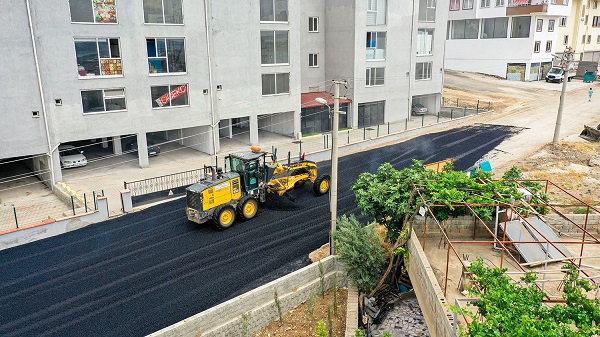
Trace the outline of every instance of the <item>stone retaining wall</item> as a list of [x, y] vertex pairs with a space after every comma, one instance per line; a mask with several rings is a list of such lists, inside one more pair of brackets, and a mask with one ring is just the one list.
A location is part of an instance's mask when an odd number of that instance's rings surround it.
[[[214, 337], [221, 337], [242, 336], [243, 314], [251, 313], [247, 321], [249, 334], [253, 334], [272, 322], [278, 320], [278, 313], [274, 298], [274, 292], [277, 290], [281, 308], [284, 313], [306, 301], [311, 292], [320, 290], [320, 276], [318, 262], [310, 265], [225, 302], [149, 335], [153, 337], [191, 336]], [[347, 286], [346, 272], [341, 264], [333, 256], [321, 260], [324, 268], [327, 289], [331, 288], [332, 284], [331, 277], [336, 274], [338, 286], [343, 287]]]
[[[567, 220], [560, 217], [556, 214], [549, 214], [544, 216], [548, 225], [557, 231], [565, 233], [581, 233], [581, 230]], [[449, 219], [449, 225], [447, 228], [448, 233], [473, 232], [473, 227], [475, 223], [474, 218], [469, 216], [462, 216]], [[587, 222], [587, 231], [597, 234], [600, 227], [600, 214], [589, 214]], [[586, 218], [586, 214], [565, 214], [566, 217], [577, 224], [583, 227]], [[439, 233], [440, 231], [438, 226], [430, 216], [427, 220], [427, 233]], [[418, 233], [423, 231], [424, 221], [423, 217], [417, 216], [413, 222], [413, 228]], [[494, 226], [494, 221], [486, 221], [487, 227], [493, 230]], [[477, 232], [482, 233], [486, 230], [481, 227], [481, 224], [477, 224]]]
[[453, 336], [453, 314], [448, 311], [446, 301], [442, 290], [438, 284], [434, 273], [429, 263], [418, 239], [414, 231], [411, 231], [411, 236], [408, 242], [409, 256], [409, 261], [408, 272], [426, 323], [431, 337], [444, 337]]

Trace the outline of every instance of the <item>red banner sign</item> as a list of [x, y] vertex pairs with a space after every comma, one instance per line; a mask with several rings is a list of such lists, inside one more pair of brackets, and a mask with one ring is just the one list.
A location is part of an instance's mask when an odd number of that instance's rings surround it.
[[182, 85], [163, 95], [157, 99], [155, 100], [157, 104], [161, 107], [162, 107], [169, 104], [169, 102], [187, 93], [187, 85]]

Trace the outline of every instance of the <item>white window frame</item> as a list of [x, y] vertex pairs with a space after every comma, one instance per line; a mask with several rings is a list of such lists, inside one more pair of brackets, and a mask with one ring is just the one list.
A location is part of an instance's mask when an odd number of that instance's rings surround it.
[[[387, 24], [387, 6], [388, 0], [383, 0], [384, 4], [383, 9], [378, 7], [378, 1], [382, 0], [367, 0], [367, 26], [383, 25]], [[370, 17], [374, 16], [375, 20], [374, 23], [370, 22]]]
[[462, 9], [465, 10], [472, 10], [474, 6], [474, 0], [463, 0], [463, 4]]
[[[421, 22], [435, 22], [436, 13], [436, 9], [437, 5], [436, 0], [419, 0], [419, 12], [418, 21]], [[421, 13], [423, 13], [425, 18], [421, 21]], [[421, 8], [421, 6], [424, 2], [426, 8]], [[433, 18], [430, 17], [429, 13], [433, 12]]]
[[449, 7], [450, 5], [450, 11], [457, 11], [461, 9], [461, 7], [460, 0], [450, 0]]
[[[290, 14], [289, 7], [289, 2], [290, 1], [286, 0], [287, 14], [287, 20], [283, 21], [280, 21], [276, 20], [275, 9], [276, 9], [275, 0], [271, 0], [272, 3], [274, 16], [273, 17], [273, 21], [270, 21], [260, 20], [260, 12], [259, 14], [259, 18], [260, 22], [269, 23], [288, 23], [289, 21]], [[259, 12], [260, 10], [260, 0], [259, 2]]]
[[[107, 24], [111, 25], [118, 24], [118, 11], [117, 0], [114, 0], [114, 6], [113, 4], [114, 9], [109, 9], [115, 11], [115, 21], [113, 22], [97, 22], [96, 19], [96, 15], [93, 0], [88, 0], [90, 4], [90, 8], [92, 12], [92, 15], [93, 19], [91, 22], [81, 21], [73, 21], [72, 15], [71, 13], [70, 2], [74, 0], [69, 0], [69, 11], [71, 22], [71, 23], [82, 24]], [[80, 1], [84, 1], [86, 0], [82, 0]]]
[[[108, 78], [115, 77], [123, 77], [123, 72], [122, 68], [123, 68], [122, 62], [121, 43], [119, 38], [101, 37], [97, 38], [74, 38], [74, 45], [78, 42], [86, 42], [84, 41], [90, 42], [95, 40], [96, 46], [96, 53], [98, 60], [99, 65], [100, 75], [88, 76], [83, 76], [79, 74], [79, 68], [78, 71], [78, 75], [79, 79], [101, 78], [108, 77]], [[111, 52], [110, 47], [110, 40], [117, 40], [119, 49], [119, 57], [112, 57], [104, 58], [100, 57], [100, 52], [98, 43], [100, 39], [104, 39], [108, 40], [109, 48], [109, 53]], [[121, 67], [121, 74], [109, 75], [102, 75], [102, 60], [119, 60]], [[77, 50], [76, 52], [76, 60], [77, 58]]]
[[[127, 105], [126, 91], [124, 87], [122, 88], [118, 88], [96, 89], [92, 89], [80, 90], [80, 96], [83, 101], [83, 99], [82, 93], [85, 92], [98, 91], [102, 91], [104, 111], [92, 112], [87, 112], [83, 111], [83, 102], [82, 103], [82, 110], [83, 115], [90, 115], [110, 113], [127, 111]], [[116, 99], [123, 98], [125, 101], [125, 109], [113, 110], [106, 110], [106, 99]], [[116, 96], [107, 96], [105, 91], [110, 91], [113, 90], [122, 90], [124, 94]]]
[[[261, 74], [261, 92], [262, 90], [262, 76], [269, 75], [274, 75], [274, 83], [275, 93], [271, 94], [262, 94], [263, 97], [275, 96], [284, 95], [289, 95], [291, 92], [291, 90], [289, 82], [291, 78], [291, 73], [281, 72], [277, 73], [265, 73]], [[288, 91], [279, 93], [277, 91], [277, 75], [279, 74], [288, 74]]]
[[[368, 31], [367, 34], [371, 33], [371, 41], [374, 41], [375, 43], [374, 47], [368, 46], [370, 47], [366, 47], [366, 51], [373, 50], [373, 57], [375, 58], [366, 58], [367, 61], [372, 61], [385, 60], [387, 55], [387, 32], [385, 31]], [[377, 47], [377, 42], [379, 34], [385, 34], [385, 45], [383, 49], [383, 58], [376, 58], [378, 46]], [[375, 36], [375, 38], [372, 37]]]
[[[183, 74], [187, 74], [188, 65], [187, 54], [187, 50], [186, 39], [182, 37], [147, 37], [146, 40], [150, 39], [159, 40], [164, 40], [165, 44], [165, 56], [157, 56], [153, 57], [147, 56], [148, 66], [149, 67], [150, 65], [149, 61], [152, 59], [166, 59], [166, 64], [167, 70], [166, 72], [154, 73], [150, 72], [150, 69], [148, 68], [149, 74], [151, 76], [179, 75]], [[169, 52], [168, 47], [167, 40], [183, 40], [183, 47], [185, 66], [186, 70], [182, 72], [170, 72], [169, 69], [169, 55], [168, 57]], [[157, 45], [156, 41], [154, 45]]]
[[504, 7], [505, 5], [505, 1], [503, 0], [496, 0], [496, 5], [494, 6], [499, 7]]
[[317, 68], [319, 67], [318, 60], [318, 54], [316, 53], [310, 53], [309, 56], [309, 67], [313, 68]]
[[546, 46], [545, 51], [546, 53], [550, 53], [552, 50], [552, 40], [550, 40], [546, 42]]
[[[366, 68], [366, 87], [384, 86], [385, 84], [385, 67], [368, 67], [370, 68]], [[382, 83], [380, 84], [376, 84], [379, 71], [383, 71]]]
[[553, 19], [549, 19], [548, 22], [548, 32], [554, 32], [555, 28], [555, 20]]
[[[430, 62], [417, 62], [415, 66], [415, 81], [419, 81], [430, 80], [432, 79], [432, 70], [433, 62], [429, 61]], [[419, 65], [417, 64], [421, 64], [423, 65], [421, 74], [418, 74], [416, 65]]]
[[561, 17], [559, 20], [559, 27], [565, 27], [567, 23], [567, 17]]
[[541, 45], [541, 41], [535, 41], [534, 44], [534, 53], [540, 53]]
[[536, 22], [536, 32], [542, 32], [543, 30], [543, 19], [537, 19]]
[[481, 0], [480, 3], [480, 8], [490, 8], [491, 6], [491, 0]]
[[563, 44], [566, 45], [569, 43], [569, 35], [564, 35], [563, 40]]
[[189, 84], [187, 83], [180, 83], [182, 84], [177, 84], [171, 85], [167, 84], [163, 85], [154, 85], [150, 86], [150, 88], [157, 87], [162, 87], [167, 86], [168, 88], [168, 93], [171, 95], [171, 92], [175, 89], [183, 85], [187, 87], [186, 91], [187, 97], [187, 104], [183, 105], [177, 105], [175, 106], [171, 105], [173, 99], [171, 97], [168, 106], [160, 106], [156, 107], [152, 106], [152, 96], [150, 96], [151, 100], [151, 109], [158, 110], [165, 109], [169, 109], [183, 107], [189, 107], [190, 105]]
[[[417, 56], [424, 56], [433, 55], [434, 39], [434, 33], [435, 33], [434, 29], [430, 28], [419, 28], [418, 31], [416, 53]], [[431, 39], [430, 52], [428, 53], [419, 53], [421, 49], [419, 45], [418, 46], [419, 40], [419, 38], [418, 38], [421, 34], [421, 32], [423, 32], [427, 33], [423, 35], [427, 36], [431, 35]], [[431, 33], [432, 34], [426, 34], [429, 33]]]
[[[272, 32], [273, 34], [273, 49], [274, 53], [273, 58], [274, 63], [262, 63], [262, 50], [261, 53], [261, 66], [268, 66], [289, 65], [290, 63], [290, 37], [289, 30], [261, 30], [261, 36], [263, 32]], [[281, 63], [277, 63], [277, 39], [276, 41], [277, 32], [286, 32], [287, 34], [287, 62]], [[262, 42], [261, 40], [261, 44], [262, 46]]]
[[[182, 23], [165, 23], [165, 11], [164, 0], [161, 0], [162, 16], [162, 23], [151, 23], [145, 22], [145, 18], [144, 20], [144, 24], [147, 25], [166, 25], [181, 26], [185, 24], [185, 21], [184, 12], [185, 14], [183, 0], [179, 0], [181, 4], [182, 13], [181, 14]], [[145, 15], [144, 10], [144, 6], [143, 2], [147, 0], [143, 0], [142, 3], [142, 14]]]
[[587, 35], [586, 44], [591, 44], [591, 35]]
[[309, 17], [309, 27], [308, 31], [312, 33], [318, 33], [319, 31], [319, 17]]

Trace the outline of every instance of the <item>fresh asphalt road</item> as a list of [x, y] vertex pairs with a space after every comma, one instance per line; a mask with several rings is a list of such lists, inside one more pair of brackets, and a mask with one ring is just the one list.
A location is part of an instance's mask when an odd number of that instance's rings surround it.
[[[329, 205], [327, 196], [313, 198], [310, 183], [294, 192], [295, 204], [285, 198], [273, 199], [262, 208], [256, 218], [236, 225], [223, 232], [209, 224], [197, 225], [187, 222], [183, 199], [174, 201], [58, 236], [0, 252], [0, 336], [142, 336], [156, 331], [308, 264], [307, 254], [328, 241]], [[358, 213], [351, 187], [361, 172], [374, 172], [385, 161], [398, 168], [409, 167], [413, 158], [429, 163], [453, 157], [456, 170], [466, 170], [506, 139], [520, 132], [521, 128], [491, 125], [477, 125], [422, 136], [406, 142], [340, 158], [338, 214]], [[319, 165], [320, 173], [329, 173], [330, 165], [326, 162]]]

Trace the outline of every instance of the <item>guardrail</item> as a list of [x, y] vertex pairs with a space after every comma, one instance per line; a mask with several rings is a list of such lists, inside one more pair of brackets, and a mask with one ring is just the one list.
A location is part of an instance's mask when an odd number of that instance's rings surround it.
[[124, 182], [124, 188], [130, 190], [133, 197], [140, 196], [152, 193], [175, 189], [180, 187], [192, 185], [204, 177], [204, 169], [202, 168], [177, 173], [128, 182]]

